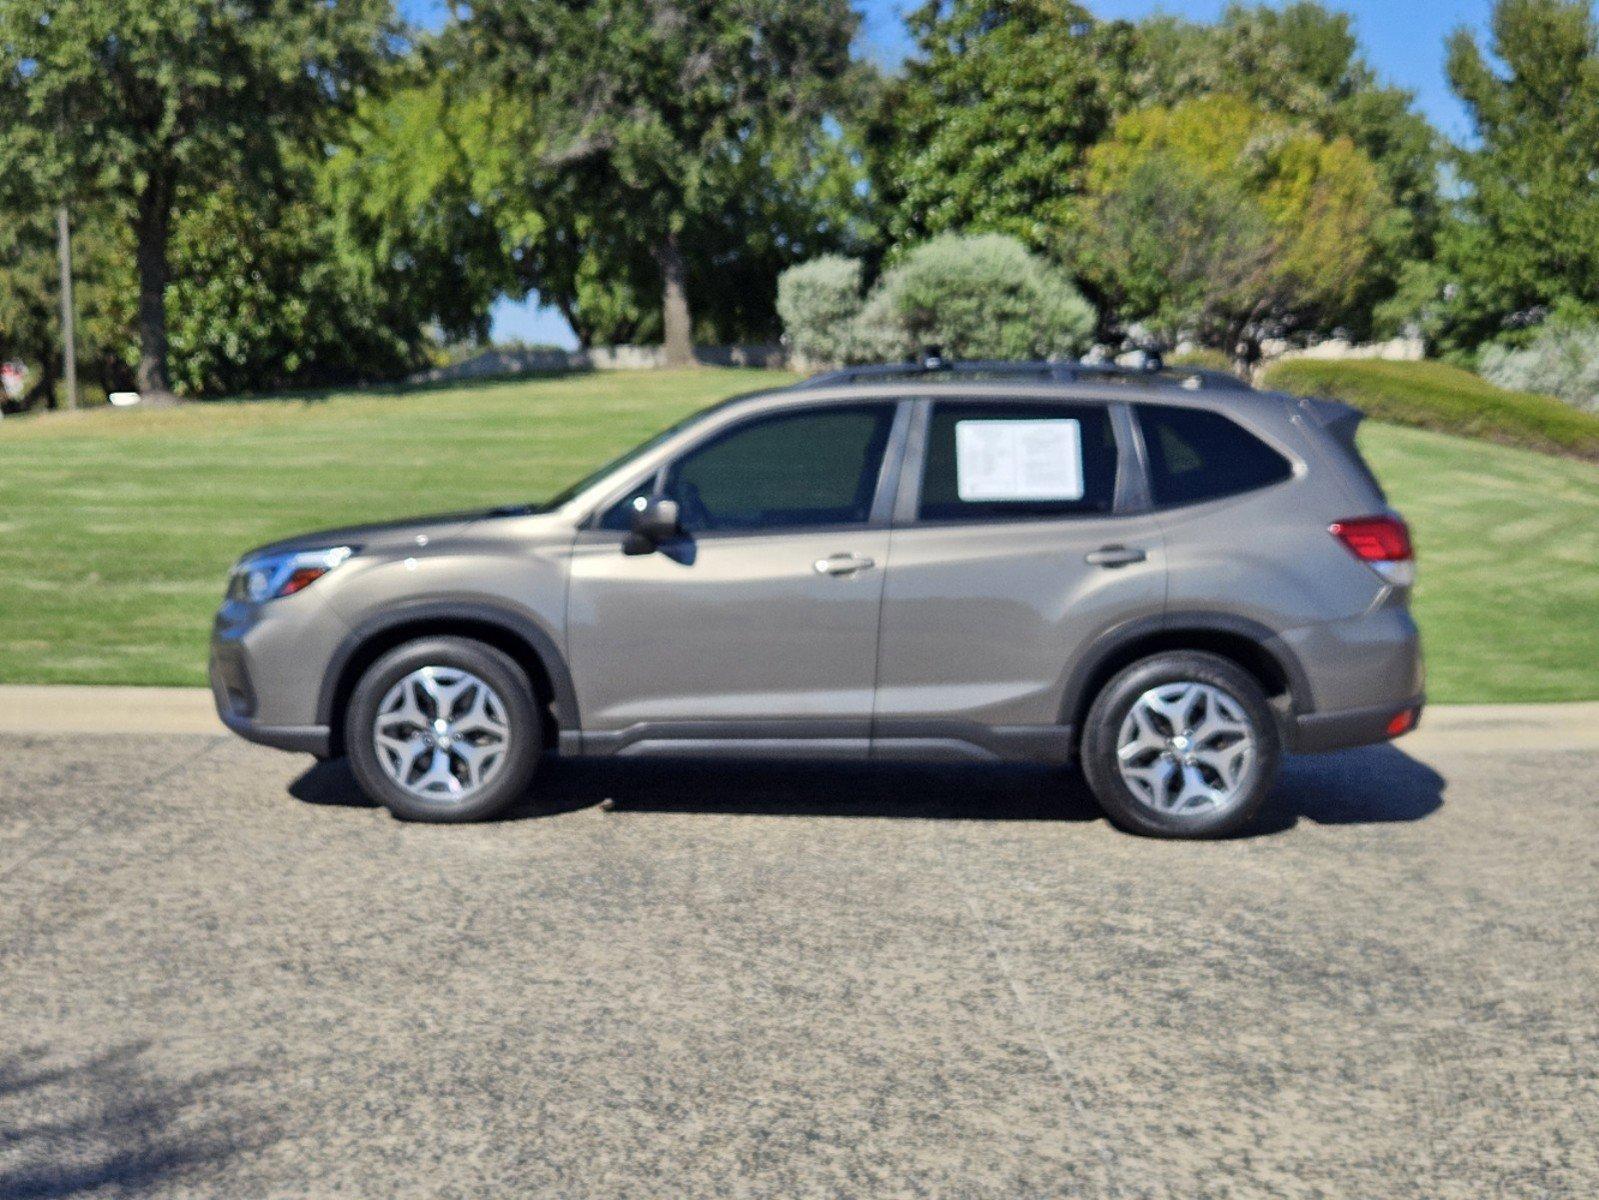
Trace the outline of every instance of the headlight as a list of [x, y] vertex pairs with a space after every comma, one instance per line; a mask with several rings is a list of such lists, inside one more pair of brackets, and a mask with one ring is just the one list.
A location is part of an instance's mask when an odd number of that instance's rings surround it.
[[237, 563], [230, 574], [227, 598], [259, 602], [291, 595], [302, 590], [346, 561], [355, 551], [354, 547], [338, 546], [327, 548], [296, 552], [250, 556]]

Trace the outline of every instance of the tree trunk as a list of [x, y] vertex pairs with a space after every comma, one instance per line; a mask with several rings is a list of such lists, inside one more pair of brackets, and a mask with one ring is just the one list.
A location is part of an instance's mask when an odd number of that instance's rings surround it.
[[588, 326], [581, 322], [580, 315], [575, 305], [566, 297], [555, 299], [555, 304], [577, 339], [579, 351], [587, 351], [592, 347], [592, 332]]
[[57, 370], [54, 355], [56, 348], [50, 341], [44, 341], [37, 355], [40, 361], [40, 377], [38, 382], [22, 399], [21, 403], [23, 408], [31, 408], [41, 400], [47, 409], [54, 410], [58, 408], [59, 404], [56, 392]]
[[661, 272], [663, 288], [663, 347], [666, 366], [677, 367], [696, 365], [692, 335], [692, 319], [686, 284], [686, 269], [677, 234], [670, 231], [655, 249], [654, 256]]
[[168, 246], [170, 231], [172, 198], [169, 180], [152, 176], [139, 196], [135, 230], [139, 289], [137, 318], [140, 352], [136, 375], [136, 385], [144, 403], [159, 405], [173, 403], [176, 399], [170, 385], [165, 293], [168, 282]]

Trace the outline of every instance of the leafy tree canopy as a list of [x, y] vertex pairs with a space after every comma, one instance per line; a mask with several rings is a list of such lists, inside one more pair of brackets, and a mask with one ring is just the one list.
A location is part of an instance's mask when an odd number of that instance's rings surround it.
[[1476, 143], [1455, 156], [1464, 191], [1459, 220], [1445, 231], [1437, 269], [1421, 279], [1442, 287], [1426, 308], [1445, 347], [1462, 348], [1533, 323], [1549, 310], [1599, 312], [1599, 130], [1599, 32], [1587, 0], [1500, 0], [1493, 11], [1490, 47], [1484, 48], [1464, 29], [1451, 38], [1447, 63], [1451, 82], [1474, 119]]
[[0, 177], [6, 184], [126, 207], [133, 232], [139, 283], [140, 387], [157, 397], [169, 391], [165, 291], [169, 276], [168, 247], [177, 192], [225, 178], [248, 180], [251, 186], [271, 186], [281, 180], [281, 155], [286, 139], [309, 143], [326, 131], [329, 118], [350, 104], [398, 47], [390, 0], [251, 0], [0, 0]]
[[1034, 249], [1055, 250], [1081, 177], [1084, 155], [1128, 104], [1135, 35], [1127, 23], [1098, 23], [1086, 8], [1069, 0], [930, 0], [906, 18], [917, 48], [901, 75], [887, 86], [870, 129], [873, 184], [885, 213], [886, 235], [891, 243], [912, 242], [932, 234], [988, 230], [1010, 233]]
[[[617, 288], [594, 277], [588, 256], [595, 247], [614, 248], [603, 261], [636, 263], [641, 250], [654, 264], [669, 360], [692, 359], [691, 281], [686, 240], [713, 227], [743, 200], [738, 190], [759, 167], [760, 156], [805, 146], [785, 131], [815, 129], [842, 102], [854, 70], [848, 50], [857, 19], [846, 0], [496, 0], [462, 7], [446, 41], [459, 79], [483, 84], [497, 97], [495, 136], [504, 138], [505, 196], [520, 195], [551, 231], [529, 248], [538, 265], [574, 284]], [[613, 308], [630, 304], [625, 287], [609, 292]]]
[[1411, 92], [1382, 83], [1361, 55], [1349, 15], [1311, 0], [1299, 0], [1279, 8], [1235, 3], [1212, 25], [1159, 16], [1141, 24], [1138, 92], [1154, 101], [1171, 104], [1208, 95], [1234, 95], [1265, 111], [1311, 128], [1330, 142], [1345, 137], [1373, 163], [1395, 210], [1381, 231], [1382, 249], [1342, 317], [1358, 335], [1369, 327], [1372, 307], [1395, 291], [1405, 262], [1430, 257], [1442, 212], [1439, 189], [1442, 140], [1414, 106]]
[[[1346, 138], [1329, 139], [1231, 96], [1213, 96], [1176, 105], [1139, 110], [1119, 120], [1112, 135], [1090, 153], [1081, 254], [1103, 289], [1128, 305], [1128, 318], [1149, 319], [1173, 331], [1189, 320], [1230, 351], [1236, 343], [1334, 323], [1357, 294], [1393, 211], [1374, 165]], [[1159, 197], [1162, 177], [1171, 179], [1171, 198]]]
[[[25, 210], [13, 209], [0, 216], [0, 359], [21, 359], [31, 371], [25, 402], [55, 406], [62, 359], [56, 213], [53, 204]], [[132, 277], [132, 247], [128, 229], [115, 212], [81, 207], [71, 212], [77, 364], [82, 381], [104, 387], [123, 386], [130, 373], [127, 333], [133, 319], [134, 298], [127, 281]]]

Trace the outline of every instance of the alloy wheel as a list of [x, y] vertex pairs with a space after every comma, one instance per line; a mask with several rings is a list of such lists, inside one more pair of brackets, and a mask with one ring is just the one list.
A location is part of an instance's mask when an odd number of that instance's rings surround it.
[[505, 702], [489, 684], [469, 671], [443, 666], [424, 666], [405, 675], [386, 692], [379, 706], [371, 736], [379, 762], [389, 777], [413, 795], [428, 802], [456, 804], [477, 792], [499, 773], [512, 743]]
[[1239, 795], [1255, 756], [1255, 729], [1239, 700], [1214, 685], [1182, 680], [1151, 688], [1138, 697], [1122, 722], [1117, 741], [1117, 765], [1124, 783], [1141, 803], [1162, 814], [1192, 815], [1225, 807]]

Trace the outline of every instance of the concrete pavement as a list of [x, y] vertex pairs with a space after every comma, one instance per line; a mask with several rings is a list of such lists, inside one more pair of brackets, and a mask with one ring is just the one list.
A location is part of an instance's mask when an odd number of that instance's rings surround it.
[[1115, 833], [1059, 775], [1031, 770], [563, 765], [546, 776], [543, 799], [490, 826], [403, 826], [360, 800], [342, 764], [317, 765], [204, 732], [19, 732], [14, 692], [0, 696], [0, 969], [0, 1196], [1280, 1196], [1585, 1196], [1599, 1193], [1599, 890], [1595, 869], [1599, 751], [1534, 715], [1433, 710], [1422, 732], [1392, 746], [1290, 761], [1256, 836], [1217, 844], [1163, 844]]

